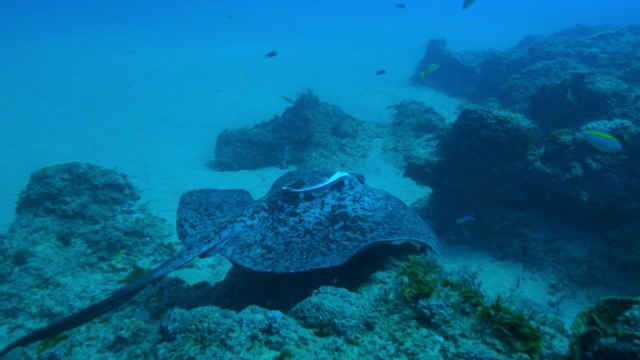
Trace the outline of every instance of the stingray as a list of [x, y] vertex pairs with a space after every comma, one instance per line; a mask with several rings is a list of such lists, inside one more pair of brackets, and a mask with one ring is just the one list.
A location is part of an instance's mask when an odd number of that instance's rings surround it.
[[246, 190], [199, 189], [187, 192], [180, 197], [177, 218], [177, 233], [185, 248], [167, 261], [134, 282], [115, 291], [108, 297], [58, 321], [29, 333], [9, 344], [0, 353], [1, 357], [16, 348], [52, 337], [86, 323], [121, 306], [133, 298], [148, 284], [163, 277], [198, 257], [202, 258], [220, 254], [236, 265], [261, 272], [291, 273], [340, 265], [361, 251], [380, 244], [409, 242], [430, 249], [440, 256], [440, 245], [431, 228], [401, 201], [385, 191], [366, 186], [363, 175], [344, 172], [292, 171], [276, 180], [267, 194], [255, 201]]

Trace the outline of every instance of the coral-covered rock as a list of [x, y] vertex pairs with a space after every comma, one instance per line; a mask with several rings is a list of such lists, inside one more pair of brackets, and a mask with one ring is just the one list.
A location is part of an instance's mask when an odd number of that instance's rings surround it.
[[431, 206], [437, 210], [438, 217], [442, 220], [451, 223], [458, 217], [487, 204], [514, 203], [526, 202], [528, 187], [527, 170], [535, 161], [535, 148], [537, 136], [537, 129], [535, 125], [520, 115], [484, 107], [469, 106], [463, 109], [458, 118], [440, 141], [440, 158], [433, 169], [432, 178], [429, 183], [433, 189], [432, 202]]
[[420, 101], [403, 101], [390, 107], [395, 111], [392, 117], [392, 130], [394, 135], [398, 137], [402, 136], [415, 138], [416, 135], [425, 135], [434, 133], [443, 130], [446, 125], [446, 119], [433, 108]]
[[[176, 251], [169, 241], [171, 229], [164, 221], [137, 204], [138, 196], [133, 186], [124, 174], [85, 163], [70, 163], [46, 167], [32, 173], [29, 183], [20, 195], [17, 206], [17, 216], [6, 235], [6, 241], [0, 241], [0, 278], [9, 285], [4, 289], [0, 315], [5, 323], [15, 323], [14, 335], [22, 335], [27, 331], [68, 314], [121, 286], [131, 275], [144, 270], [150, 263], [159, 264]], [[114, 337], [112, 346], [117, 347], [122, 338]], [[15, 315], [20, 314], [22, 321], [16, 322]], [[38, 295], [34, 296], [34, 289], [38, 289]]]
[[543, 129], [549, 131], [560, 128], [577, 128], [589, 121], [601, 118], [611, 119], [616, 118], [628, 118], [634, 115], [628, 105], [632, 100], [629, 85], [614, 77], [598, 75], [594, 73], [573, 73], [559, 83], [543, 86], [530, 96], [528, 113], [531, 119]]
[[310, 92], [300, 96], [283, 114], [249, 128], [230, 130], [226, 130], [219, 135], [216, 142], [214, 168], [222, 170], [258, 169], [262, 167], [277, 166], [284, 168], [291, 164], [304, 168], [344, 168], [360, 157], [366, 156], [369, 145], [365, 140], [372, 130], [363, 122], [347, 114], [336, 106], [322, 102]]
[[392, 117], [390, 136], [387, 140], [387, 150], [391, 153], [395, 163], [406, 170], [404, 175], [416, 179], [425, 177], [432, 165], [436, 155], [437, 147], [437, 137], [446, 127], [446, 119], [432, 108], [419, 101], [404, 101], [390, 107], [395, 111]]
[[473, 98], [478, 97], [474, 88], [479, 75], [476, 69], [473, 57], [468, 54], [462, 55], [453, 53], [447, 49], [447, 42], [443, 39], [432, 39], [428, 42], [425, 55], [420, 61], [411, 80], [417, 84], [429, 86], [457, 96], [464, 96]]
[[363, 332], [366, 328], [367, 314], [367, 310], [364, 302], [360, 300], [356, 293], [352, 293], [345, 289], [326, 286], [314, 291], [312, 296], [304, 300], [293, 308], [288, 315], [299, 321], [304, 327], [312, 329], [318, 334], [322, 336], [337, 335], [342, 336], [346, 336]]
[[112, 170], [108, 170], [89, 164], [74, 162], [44, 168], [31, 174], [28, 186], [20, 193], [16, 211], [18, 215], [51, 216], [70, 219], [84, 219], [97, 222], [104, 219], [118, 209], [125, 209], [131, 207], [139, 198], [134, 188], [125, 175]]
[[485, 92], [485, 99], [490, 99], [494, 98], [502, 107], [518, 113], [528, 114], [530, 97], [543, 87], [556, 85], [564, 78], [565, 74], [570, 74], [580, 68], [572, 59], [560, 58], [550, 58], [552, 59], [538, 61], [506, 76], [503, 73], [502, 77], [506, 77], [504, 83], [497, 87], [494, 92]]
[[[527, 36], [516, 46], [505, 51], [470, 51], [454, 52], [447, 50], [445, 40], [431, 40], [424, 56], [420, 61], [412, 78], [414, 83], [432, 87], [455, 96], [461, 96], [474, 101], [495, 101], [507, 109], [527, 115], [530, 119], [539, 124], [544, 132], [557, 128], [570, 126], [574, 128], [597, 118], [631, 117], [638, 118], [640, 92], [635, 88], [640, 82], [640, 66], [637, 62], [637, 45], [640, 39], [636, 26], [622, 27], [601, 27], [577, 26], [549, 36]], [[419, 74], [430, 64], [439, 64], [438, 70], [426, 76]]]
[[621, 140], [622, 151], [615, 153], [603, 152], [589, 145], [583, 138], [583, 134], [565, 130], [559, 130], [551, 133], [545, 140], [545, 145], [540, 157], [540, 166], [536, 166], [532, 174], [542, 182], [542, 194], [554, 208], [561, 209], [568, 216], [592, 228], [611, 229], [621, 225], [635, 222], [640, 214], [640, 168], [634, 160], [638, 154], [639, 141], [636, 135], [640, 130], [627, 120], [613, 120], [611, 121], [597, 121], [584, 126], [583, 130], [594, 130], [610, 134]]
[[180, 309], [171, 310], [162, 318], [161, 331], [164, 341], [156, 347], [156, 354], [158, 359], [174, 359], [176, 354], [195, 354], [203, 358], [230, 359], [237, 359], [239, 354], [243, 353], [245, 358], [264, 357], [267, 353], [272, 358], [277, 358], [280, 353], [288, 353], [291, 357], [298, 352], [298, 345], [311, 341], [312, 335], [311, 331], [303, 328], [293, 320], [279, 312], [251, 306], [239, 313], [210, 306], [205, 306], [188, 311]]
[[[640, 129], [629, 120], [603, 120], [586, 124], [580, 132], [565, 129], [552, 131], [544, 140], [541, 147], [536, 139], [537, 127], [523, 116], [484, 107], [471, 106], [463, 109], [459, 117], [439, 139], [438, 159], [422, 164], [428, 171], [408, 173], [418, 181], [424, 181], [434, 189], [428, 202], [421, 204], [417, 211], [427, 218], [442, 237], [490, 250], [497, 255], [525, 261], [532, 266], [551, 269], [583, 287], [598, 284], [628, 288], [626, 274], [640, 271], [639, 233], [638, 220], [640, 216], [640, 165], [635, 161], [640, 155]], [[599, 149], [588, 142], [586, 130], [612, 135], [617, 148], [609, 152]], [[581, 253], [570, 249], [573, 244], [579, 238]], [[553, 233], [563, 235], [550, 237], [548, 228], [554, 228]], [[474, 214], [470, 219], [461, 217]]]

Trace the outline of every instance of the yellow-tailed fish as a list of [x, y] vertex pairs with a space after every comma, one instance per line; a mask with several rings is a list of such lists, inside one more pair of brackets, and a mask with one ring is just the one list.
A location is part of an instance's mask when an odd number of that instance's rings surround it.
[[622, 150], [622, 143], [617, 139], [613, 136], [607, 133], [596, 131], [583, 131], [581, 137], [592, 146], [597, 149], [604, 152], [610, 153], [614, 153]]
[[439, 67], [439, 65], [434, 63], [430, 65], [424, 70], [425, 71], [420, 72], [420, 77], [423, 78], [428, 75], [431, 74], [436, 71]]
[[290, 98], [286, 96], [281, 95], [280, 98], [289, 103], [292, 103], [293, 105], [294, 102], [295, 101]]

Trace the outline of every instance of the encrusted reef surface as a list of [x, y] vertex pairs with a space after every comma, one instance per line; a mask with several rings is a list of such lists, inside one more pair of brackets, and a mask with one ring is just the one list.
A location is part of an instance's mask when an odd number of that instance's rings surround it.
[[[213, 284], [205, 282], [190, 284], [172, 276], [150, 286], [120, 310], [55, 337], [8, 353], [7, 359], [74, 359], [97, 358], [195, 359], [200, 358], [231, 359], [360, 359], [364, 358], [525, 359], [533, 358], [564, 359], [569, 353], [571, 337], [563, 324], [552, 316], [541, 314], [517, 299], [499, 299], [484, 295], [474, 272], [446, 273], [433, 258], [415, 254], [413, 247], [395, 246], [374, 249], [361, 253], [341, 267], [293, 274], [258, 273], [233, 267], [225, 279]], [[0, 338], [3, 345], [26, 332], [94, 302], [169, 257], [174, 251], [166, 224], [138, 205], [136, 191], [123, 174], [87, 164], [72, 163], [45, 168], [34, 173], [29, 184], [20, 196], [16, 221], [1, 239], [3, 298], [0, 308]], [[639, 324], [627, 321], [636, 315], [628, 305], [609, 321], [615, 329], [607, 332], [603, 340], [625, 342], [627, 332]], [[603, 347], [580, 338], [583, 351], [603, 351]], [[579, 332], [589, 331], [590, 323], [584, 323]]]
[[[422, 203], [419, 211], [430, 220], [441, 236], [449, 236], [451, 241], [465, 244], [491, 251], [495, 255], [519, 260], [531, 266], [548, 271], [582, 286], [610, 286], [631, 295], [640, 291], [637, 283], [628, 283], [628, 274], [640, 271], [639, 259], [640, 169], [637, 160], [640, 156], [640, 129], [630, 120], [597, 121], [585, 125], [583, 130], [597, 130], [611, 134], [620, 139], [622, 150], [614, 152], [604, 152], [590, 145], [579, 131], [560, 129], [543, 138], [536, 124], [521, 115], [493, 108], [472, 105], [463, 108], [458, 118], [438, 139], [436, 158], [426, 162], [406, 165], [406, 174], [418, 181], [429, 185], [433, 191], [428, 202]], [[455, 221], [472, 213], [475, 220], [464, 222]]]
[[[170, 242], [171, 228], [164, 220], [153, 215], [137, 203], [139, 196], [124, 174], [83, 163], [69, 163], [44, 168], [32, 173], [28, 186], [20, 193], [16, 209], [17, 216], [2, 242], [0, 273], [3, 283], [12, 283], [12, 287], [4, 289], [3, 295], [11, 299], [14, 306], [18, 304], [24, 309], [37, 309], [49, 316], [57, 316], [72, 308], [68, 298], [70, 292], [81, 291], [90, 296], [118, 287], [118, 283], [102, 278], [102, 273], [111, 273], [117, 278], [124, 279], [136, 268], [140, 269], [165, 258], [176, 250]], [[93, 284], [85, 288], [77, 284], [78, 273], [86, 274]], [[61, 286], [70, 290], [66, 294], [56, 290]], [[34, 287], [40, 290], [38, 297], [32, 296]], [[26, 283], [21, 280], [28, 277], [34, 278]]]
[[[539, 125], [543, 132], [562, 127], [578, 127], [597, 119], [629, 118], [635, 116], [640, 109], [638, 85], [640, 85], [640, 65], [637, 52], [640, 45], [640, 25], [621, 27], [601, 27], [579, 26], [565, 30], [549, 36], [527, 36], [517, 45], [506, 51], [493, 50], [452, 52], [447, 49], [445, 39], [430, 39], [424, 56], [420, 61], [412, 78], [414, 84], [430, 86], [453, 95], [463, 97], [475, 102], [494, 102], [506, 109], [524, 114]], [[420, 74], [432, 64], [438, 64], [437, 70], [425, 76]]]
[[248, 170], [266, 167], [277, 167], [286, 168], [292, 165], [299, 169], [330, 169], [357, 170], [359, 163], [381, 149], [388, 160], [402, 169], [406, 163], [421, 164], [433, 158], [437, 142], [437, 135], [447, 128], [447, 120], [433, 108], [420, 101], [406, 100], [389, 106], [392, 115], [389, 123], [370, 123], [354, 118], [335, 105], [324, 102], [308, 91], [303, 94], [281, 115], [248, 128], [226, 130], [219, 134], [215, 148], [215, 159], [211, 164], [214, 169], [223, 171]]
[[215, 149], [215, 161], [210, 165], [219, 170], [230, 170], [255, 169], [263, 167], [275, 166], [286, 168], [290, 165], [311, 169], [346, 168], [353, 165], [354, 159], [368, 156], [371, 138], [376, 137], [375, 127], [347, 114], [337, 106], [323, 102], [316, 96], [310, 93], [305, 93], [298, 98], [293, 105], [287, 108], [281, 116], [275, 116], [271, 120], [262, 122], [249, 128], [226, 130], [217, 137]]
[[[405, 175], [431, 187], [433, 192], [429, 200], [416, 205], [442, 235], [453, 241], [488, 250], [496, 255], [519, 260], [584, 287], [603, 286], [617, 288], [619, 293], [633, 295], [640, 292], [637, 282], [628, 282], [628, 275], [640, 271], [640, 222], [640, 142], [638, 125], [640, 120], [640, 63], [637, 56], [640, 43], [640, 25], [622, 27], [602, 27], [579, 26], [548, 36], [529, 36], [507, 51], [492, 50], [456, 52], [448, 51], [445, 40], [431, 39], [412, 79], [415, 84], [429, 86], [454, 95], [464, 97], [476, 104], [463, 108], [458, 118], [429, 145], [432, 157], [405, 162]], [[435, 71], [424, 73], [433, 64], [438, 65]]]
[[[176, 250], [170, 242], [171, 228], [164, 220], [155, 216], [137, 203], [139, 196], [124, 174], [84, 163], [70, 163], [43, 168], [31, 174], [28, 186], [20, 193], [16, 209], [16, 218], [1, 242], [0, 263], [0, 279], [3, 285], [0, 312], [2, 326], [0, 332], [4, 343], [21, 335], [26, 331], [45, 324], [85, 305], [136, 278], [147, 268], [169, 257]], [[39, 347], [47, 347], [45, 341]], [[65, 358], [60, 355], [53, 358]]]
[[437, 143], [438, 135], [444, 131], [447, 127], [446, 119], [433, 108], [420, 101], [401, 101], [389, 107], [393, 112], [391, 120], [386, 126], [388, 126], [385, 144], [386, 154], [390, 156], [392, 163], [405, 170], [405, 174], [411, 173], [413, 166], [423, 167], [430, 163], [437, 155]]

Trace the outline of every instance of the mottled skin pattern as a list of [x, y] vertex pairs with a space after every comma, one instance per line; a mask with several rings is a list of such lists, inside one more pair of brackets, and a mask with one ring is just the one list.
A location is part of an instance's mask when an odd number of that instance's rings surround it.
[[184, 250], [134, 282], [114, 292], [106, 298], [60, 320], [17, 339], [0, 351], [0, 357], [15, 349], [56, 335], [84, 324], [125, 304], [139, 293], [148, 284], [179, 268], [195, 258], [221, 254], [236, 264], [258, 271], [291, 272], [334, 266], [342, 263], [363, 249], [385, 242], [408, 241], [427, 246], [439, 254], [440, 248], [438, 240], [428, 225], [399, 200], [384, 191], [370, 188], [364, 184], [364, 176], [352, 174], [328, 181], [335, 172], [289, 172], [277, 180], [267, 194], [256, 201], [245, 190], [222, 190], [206, 189], [187, 192], [181, 197], [178, 214], [177, 231], [185, 246]]
[[[200, 256], [208, 256], [219, 253], [238, 265], [259, 271], [294, 272], [339, 265], [360, 251], [379, 243], [401, 241], [408, 241], [427, 246], [440, 254], [439, 242], [428, 225], [399, 200], [386, 192], [366, 186], [362, 175], [343, 176], [321, 188], [302, 192], [290, 191], [282, 188], [304, 189], [327, 180], [334, 172], [289, 172], [275, 182], [268, 194], [256, 201], [252, 201], [248, 193], [237, 190], [197, 190], [184, 194], [179, 207], [178, 231], [186, 246], [202, 247], [211, 246]], [[221, 206], [225, 198], [231, 200], [225, 204], [225, 210], [239, 209], [220, 226], [212, 226], [223, 217], [219, 212], [210, 210]]]

